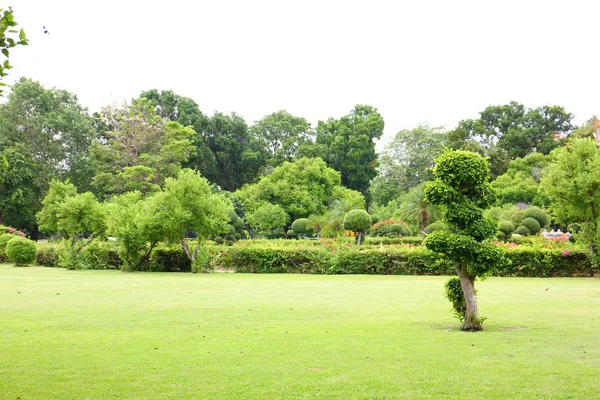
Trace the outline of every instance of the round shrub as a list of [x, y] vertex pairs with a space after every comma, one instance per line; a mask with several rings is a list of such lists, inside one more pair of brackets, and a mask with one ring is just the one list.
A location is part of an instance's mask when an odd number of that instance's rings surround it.
[[223, 244], [224, 242], [224, 241], [223, 237], [219, 236], [217, 236], [214, 238], [214, 242], [218, 244]]
[[514, 223], [511, 221], [502, 221], [498, 223], [498, 230], [503, 233], [506, 237], [508, 237], [514, 232], [515, 228]]
[[232, 225], [228, 225], [227, 228], [227, 234], [230, 235], [234, 234], [236, 231], [235, 227]]
[[[531, 232], [526, 226], [520, 225], [522, 226], [517, 227], [515, 231], [515, 233], [522, 236], [526, 236], [531, 234]], [[514, 235], [513, 236], [514, 238]]]
[[10, 240], [9, 240], [6, 246], [6, 254], [9, 260], [17, 265], [24, 265], [32, 263], [35, 259], [36, 253], [36, 245], [34, 241], [25, 238], [19, 237], [14, 237]]
[[531, 234], [537, 234], [540, 230], [541, 227], [539, 222], [535, 219], [531, 217], [523, 218], [522, 225], [526, 227], [530, 230]]
[[309, 227], [310, 220], [306, 218], [299, 218], [294, 221], [291, 226], [291, 230], [294, 230], [297, 234], [302, 235], [311, 235], [315, 232], [310, 228]]
[[369, 232], [370, 236], [381, 237], [395, 237], [410, 236], [411, 232], [407, 224], [401, 221], [385, 220], [376, 223], [370, 227]]
[[235, 221], [233, 225], [236, 230], [237, 231], [242, 230], [244, 226], [244, 222], [243, 219], [238, 217], [236, 221]]
[[235, 241], [229, 240], [228, 240], [224, 243], [228, 246], [232, 246], [234, 242]]
[[539, 223], [540, 227], [545, 227], [550, 223], [549, 218], [545, 211], [538, 207], [530, 207], [525, 210], [523, 214], [524, 220], [527, 218], [533, 218]]
[[241, 240], [242, 237], [240, 233], [237, 232], [233, 234], [234, 239], [237, 241]]
[[13, 238], [17, 237], [17, 235], [14, 235], [9, 233], [5, 233], [0, 235], [0, 255], [4, 253], [7, 243]]
[[[575, 233], [579, 233], [581, 230], [581, 226], [577, 223], [571, 223], [573, 224], [569, 224], [567, 229], [568, 229], [569, 232], [575, 234]], [[1, 243], [0, 245], [0, 250], [1, 248]], [[0, 235], [0, 239], [1, 241], [1, 237]]]
[[235, 223], [237, 221], [238, 217], [237, 213], [234, 210], [230, 210], [228, 216], [229, 214], [230, 223]]
[[505, 241], [507, 237], [507, 236], [504, 232], [500, 231], [498, 231], [496, 235], [496, 237], [498, 240]]
[[380, 217], [376, 215], [372, 214], [371, 217], [372, 223], [374, 224], [380, 221]]
[[298, 233], [295, 231], [291, 229], [286, 232], [286, 236], [289, 238], [296, 238], [298, 237]]
[[343, 223], [344, 229], [354, 231], [364, 231], [368, 230], [371, 226], [372, 221], [370, 215], [366, 211], [362, 210], [351, 210], [344, 216]]
[[430, 224], [424, 228], [424, 232], [427, 234], [429, 234], [433, 232], [446, 229], [446, 225], [442, 222], [437, 222]]

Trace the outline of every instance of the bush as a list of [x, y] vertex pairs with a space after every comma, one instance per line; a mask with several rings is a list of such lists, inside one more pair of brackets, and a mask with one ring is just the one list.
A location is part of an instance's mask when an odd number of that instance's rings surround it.
[[[456, 316], [462, 323], [465, 319], [467, 310], [466, 303], [459, 277], [453, 277], [445, 283], [445, 296], [452, 304], [453, 309]], [[477, 293], [476, 289], [474, 293]]]
[[507, 237], [502, 231], [498, 231], [496, 235], [496, 237], [497, 239], [502, 241], [506, 241]]
[[309, 226], [310, 220], [306, 218], [299, 218], [294, 221], [291, 225], [291, 230], [295, 231], [298, 235], [308, 235], [310, 236], [314, 234], [313, 228], [309, 228]]
[[347, 213], [346, 214], [343, 220], [344, 229], [356, 232], [361, 231], [366, 231], [371, 227], [372, 221], [370, 216], [365, 210], [352, 210]]
[[58, 267], [59, 255], [58, 250], [54, 247], [38, 247], [36, 254], [36, 264], [47, 267]]
[[5, 251], [7, 256], [10, 261], [14, 263], [18, 266], [26, 265], [34, 262], [36, 255], [36, 245], [34, 241], [18, 236], [10, 239], [6, 245]]
[[498, 230], [503, 233], [506, 237], [510, 237], [510, 235], [514, 232], [515, 228], [513, 222], [509, 221], [502, 221], [498, 223]]
[[158, 272], [191, 272], [192, 269], [191, 262], [182, 248], [178, 247], [158, 247], [153, 250], [150, 257], [149, 271]]
[[[531, 234], [531, 231], [525, 226], [521, 225], [516, 228], [515, 232], [517, 235], [526, 236]], [[513, 236], [514, 238], [514, 235]]]
[[402, 221], [385, 220], [376, 223], [370, 227], [369, 231], [369, 235], [377, 237], [396, 237], [409, 236], [411, 233], [410, 229], [407, 224]]
[[[82, 257], [82, 267], [86, 269], [92, 269], [96, 270], [107, 269], [119, 269], [123, 266], [123, 262], [119, 255], [118, 248], [115, 244], [107, 242], [92, 242], [83, 250]], [[140, 260], [140, 264], [144, 264], [144, 260]]]
[[[569, 224], [567, 228], [568, 232], [573, 233], [571, 234], [579, 233], [581, 230], [581, 226], [577, 223], [571, 223], [573, 224]], [[0, 237], [1, 239], [1, 235]]]
[[[524, 211], [523, 216], [524, 217], [523, 222], [528, 218], [533, 218], [539, 223], [540, 227], [545, 227], [549, 225], [550, 220], [548, 216], [545, 211], [538, 207], [529, 207]], [[538, 229], [535, 233], [537, 233]]]
[[4, 233], [0, 235], [0, 255], [5, 254], [5, 251], [7, 243], [13, 238], [19, 236], [9, 233]]
[[447, 229], [446, 225], [442, 222], [436, 222], [431, 224], [430, 224], [424, 228], [424, 232], [427, 234], [429, 234], [436, 231], [443, 230]]
[[535, 235], [539, 232], [541, 227], [539, 222], [535, 219], [531, 217], [523, 218], [522, 225], [528, 228], [531, 233], [531, 234]]
[[219, 236], [217, 236], [214, 238], [214, 242], [218, 244], [223, 244], [224, 242], [224, 241], [223, 237]]
[[242, 230], [244, 227], [244, 223], [243, 219], [238, 217], [234, 223], [233, 225], [236, 230], [237, 231]]
[[291, 229], [286, 232], [286, 236], [289, 238], [296, 238], [298, 237], [298, 233], [295, 231]]
[[414, 236], [407, 236], [405, 237], [367, 237], [365, 240], [365, 244], [374, 245], [391, 245], [408, 244], [416, 246], [422, 245], [422, 238]]

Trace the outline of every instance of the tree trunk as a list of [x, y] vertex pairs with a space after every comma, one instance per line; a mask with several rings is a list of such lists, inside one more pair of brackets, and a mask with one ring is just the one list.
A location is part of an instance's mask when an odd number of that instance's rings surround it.
[[463, 324], [462, 330], [467, 331], [482, 331], [482, 326], [481, 322], [479, 319], [476, 296], [475, 297], [474, 283], [475, 277], [468, 274], [467, 265], [463, 264], [456, 269], [461, 283], [461, 287], [464, 295], [467, 310]]

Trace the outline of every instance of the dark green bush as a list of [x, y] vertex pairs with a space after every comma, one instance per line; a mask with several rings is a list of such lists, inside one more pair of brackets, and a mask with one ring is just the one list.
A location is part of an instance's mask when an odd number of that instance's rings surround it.
[[[84, 249], [82, 257], [83, 259], [83, 267], [87, 269], [93, 269], [97, 270], [104, 269], [119, 269], [124, 265], [119, 255], [117, 246], [110, 242], [92, 242]], [[141, 264], [145, 264], [143, 263], [148, 260], [141, 260]], [[138, 268], [142, 269], [145, 267], [140, 267]]]
[[505, 251], [505, 257], [508, 261], [505, 267], [495, 272], [495, 275], [506, 276], [551, 277], [594, 276], [598, 271], [586, 252], [582, 251], [574, 251], [572, 252], [558, 249], [537, 249], [526, 246], [520, 246]]
[[528, 228], [531, 233], [531, 234], [535, 235], [536, 234], [540, 231], [541, 227], [539, 222], [536, 219], [529, 217], [523, 219], [522, 224], [524, 226]]
[[464, 295], [460, 281], [459, 277], [451, 277], [445, 284], [445, 296], [451, 303], [455, 314], [458, 319], [463, 322], [466, 316], [467, 309], [465, 300]]
[[47, 267], [58, 267], [59, 256], [58, 251], [55, 247], [38, 247], [36, 254], [36, 264]]
[[568, 225], [568, 232], [572, 233], [573, 234], [578, 233], [581, 231], [581, 227], [580, 224], [576, 223], [573, 223]]
[[380, 245], [405, 244], [409, 244], [417, 246], [422, 244], [422, 238], [414, 236], [408, 236], [404, 237], [367, 237], [365, 240], [365, 244], [370, 245]]
[[218, 244], [223, 244], [224, 242], [224, 241], [223, 237], [219, 236], [217, 236], [214, 238], [214, 242]]
[[360, 231], [364, 231], [368, 230], [371, 226], [372, 222], [370, 215], [366, 211], [362, 210], [351, 210], [344, 216], [343, 223], [344, 229], [356, 232]]
[[498, 223], [498, 230], [503, 233], [506, 237], [510, 237], [511, 234], [515, 231], [515, 227], [513, 222], [511, 221], [502, 221]]
[[550, 220], [548, 216], [545, 211], [538, 207], [529, 207], [524, 211], [523, 216], [524, 219], [529, 218], [533, 218], [539, 223], [540, 227], [545, 227], [549, 225]]
[[237, 231], [242, 230], [244, 227], [244, 223], [243, 219], [238, 217], [234, 223], [233, 225], [236, 230]]
[[333, 255], [331, 251], [321, 248], [300, 249], [290, 248], [272, 248], [263, 245], [259, 246], [249, 246], [241, 248], [229, 248], [221, 260], [224, 268], [231, 268], [235, 269], [239, 272], [262, 273], [312, 273], [323, 274], [327, 272], [328, 262]]
[[377, 237], [396, 237], [409, 236], [411, 233], [410, 229], [407, 224], [401, 221], [386, 220], [380, 221], [371, 226], [369, 230], [369, 235]]
[[522, 236], [526, 236], [531, 234], [531, 231], [525, 226], [521, 225], [516, 228], [515, 233]]
[[36, 245], [34, 241], [18, 236], [17, 236], [10, 239], [6, 245], [6, 249], [5, 250], [7, 258], [18, 266], [21, 266], [33, 263], [35, 261], [36, 253]]
[[307, 235], [312, 236], [314, 233], [313, 229], [309, 227], [310, 221], [309, 219], [305, 218], [299, 218], [294, 221], [291, 225], [291, 230], [295, 231], [298, 235]]
[[298, 237], [298, 233], [295, 231], [291, 229], [286, 232], [286, 236], [289, 238], [296, 238]]
[[184, 250], [179, 247], [158, 247], [153, 250], [150, 257], [149, 271], [158, 272], [191, 272], [191, 263]]

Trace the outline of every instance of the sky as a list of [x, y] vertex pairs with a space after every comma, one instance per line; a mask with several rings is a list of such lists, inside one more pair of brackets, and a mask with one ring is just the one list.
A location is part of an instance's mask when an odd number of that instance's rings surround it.
[[12, 6], [18, 24], [25, 29], [31, 44], [11, 50], [10, 58], [13, 69], [4, 81], [10, 83], [25, 75], [47, 86], [72, 91], [91, 112], [99, 111], [102, 106], [129, 101], [148, 89], [170, 90], [195, 100], [205, 114], [233, 111], [243, 116], [249, 124], [282, 108], [313, 123], [348, 114], [357, 103], [375, 106], [383, 116], [387, 127], [379, 148], [401, 130], [425, 124], [453, 129], [461, 119], [476, 118], [486, 106], [504, 104], [513, 100], [532, 108], [557, 104], [574, 114], [578, 125], [600, 112], [600, 2], [574, 0], [566, 1], [506, 0], [502, 1], [420, 0], [405, 1], [221, 0], [146, 0], [0, 0], [1, 7]]

